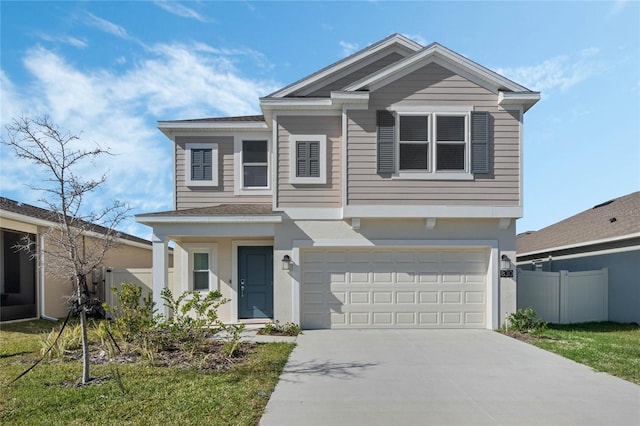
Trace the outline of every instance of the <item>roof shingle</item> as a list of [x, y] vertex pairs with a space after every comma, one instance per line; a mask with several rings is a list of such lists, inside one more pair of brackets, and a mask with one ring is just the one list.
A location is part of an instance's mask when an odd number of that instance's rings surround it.
[[538, 231], [522, 233], [517, 237], [517, 250], [518, 254], [542, 252], [552, 248], [560, 247], [619, 237], [640, 232], [640, 191], [638, 191], [597, 205], [592, 208], [549, 226]]

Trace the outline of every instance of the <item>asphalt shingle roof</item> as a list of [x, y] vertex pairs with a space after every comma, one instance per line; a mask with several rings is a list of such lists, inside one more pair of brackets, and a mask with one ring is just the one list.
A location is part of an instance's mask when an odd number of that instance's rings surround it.
[[[42, 208], [3, 197], [0, 197], [0, 216], [2, 215], [2, 211], [10, 212], [54, 223], [58, 223], [58, 217], [56, 213], [50, 210]], [[151, 245], [150, 241], [122, 232], [118, 231], [118, 237], [122, 239], [147, 245]], [[107, 228], [96, 224], [92, 224], [95, 232], [107, 231]]]
[[204, 207], [170, 211], [149, 213], [147, 214], [137, 215], [140, 217], [167, 216], [234, 216], [257, 215], [269, 215], [276, 214], [272, 208], [272, 204], [220, 204]]
[[640, 232], [640, 191], [609, 200], [580, 213], [542, 229], [538, 231], [528, 232], [518, 235], [517, 242], [517, 254], [546, 251], [551, 248], [573, 245], [628, 235]]

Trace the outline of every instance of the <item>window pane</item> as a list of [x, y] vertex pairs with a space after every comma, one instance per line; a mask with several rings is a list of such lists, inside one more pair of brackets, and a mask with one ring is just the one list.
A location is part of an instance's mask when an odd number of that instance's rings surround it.
[[437, 144], [437, 170], [464, 170], [465, 156], [465, 144]]
[[209, 268], [209, 264], [208, 253], [194, 253], [194, 264], [193, 269], [196, 270], [208, 270]]
[[265, 163], [268, 161], [267, 148], [267, 141], [243, 141], [243, 163]]
[[400, 116], [400, 141], [428, 141], [428, 116]]
[[400, 170], [428, 170], [428, 144], [400, 144]]
[[267, 166], [244, 166], [244, 180], [243, 182], [245, 187], [267, 187]]
[[437, 141], [465, 141], [465, 116], [437, 116]]
[[194, 290], [209, 290], [209, 271], [194, 271], [193, 282]]

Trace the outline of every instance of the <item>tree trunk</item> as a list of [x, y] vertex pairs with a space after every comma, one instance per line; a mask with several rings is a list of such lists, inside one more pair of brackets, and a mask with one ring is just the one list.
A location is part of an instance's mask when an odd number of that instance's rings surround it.
[[80, 313], [80, 319], [82, 334], [83, 365], [82, 380], [82, 384], [86, 384], [90, 381], [89, 363], [89, 350], [87, 330], [87, 320], [85, 311], [84, 306], [81, 306]]

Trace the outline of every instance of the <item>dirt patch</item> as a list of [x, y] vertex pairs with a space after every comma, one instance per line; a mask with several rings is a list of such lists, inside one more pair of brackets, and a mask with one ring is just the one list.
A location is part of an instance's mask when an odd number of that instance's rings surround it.
[[[153, 358], [144, 357], [138, 352], [124, 350], [120, 352], [110, 353], [99, 347], [90, 347], [90, 364], [94, 365], [115, 364], [124, 364], [149, 361], [153, 366], [177, 368], [195, 368], [202, 371], [225, 371], [235, 365], [244, 363], [246, 356], [255, 350], [256, 343], [242, 343], [236, 350], [233, 356], [228, 356], [224, 349], [223, 343], [218, 341], [211, 341], [191, 353], [178, 350], [162, 350], [153, 354]], [[62, 362], [80, 361], [82, 357], [81, 349], [66, 352]]]

